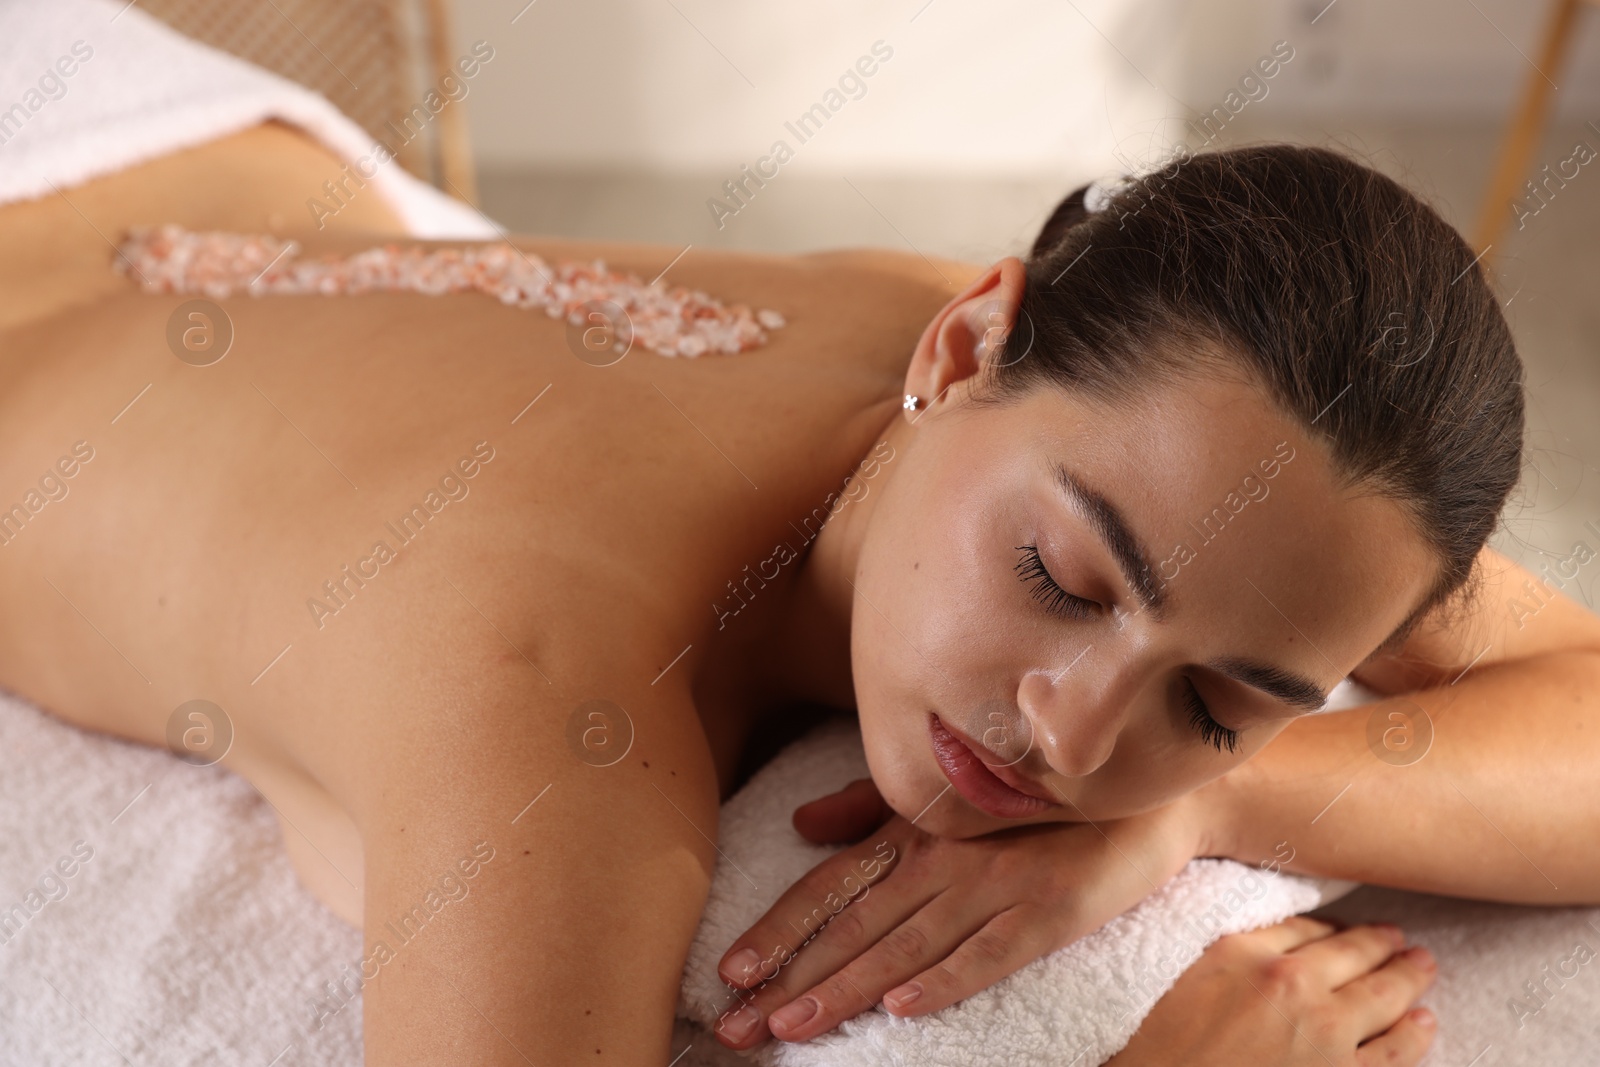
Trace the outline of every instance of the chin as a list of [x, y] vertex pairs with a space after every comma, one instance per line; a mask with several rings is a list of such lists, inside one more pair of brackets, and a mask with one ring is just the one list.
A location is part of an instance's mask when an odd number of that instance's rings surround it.
[[942, 799], [924, 814], [924, 809], [946, 784], [936, 765], [923, 766], [912, 738], [901, 734], [890, 741], [882, 738], [872, 722], [864, 718], [861, 722], [864, 752], [872, 780], [887, 804], [899, 815], [909, 821], [916, 819], [916, 826], [938, 833], [929, 826], [948, 797]]
[[863, 740], [868, 766], [874, 783], [887, 804], [908, 822], [914, 820], [917, 828], [935, 836], [950, 838], [970, 838], [1020, 824], [996, 819], [974, 808], [952, 787], [924, 743], [918, 748], [920, 737], [900, 738], [897, 744], [874, 743], [874, 732], [863, 723]]
[[1020, 824], [1003, 822], [970, 808], [962, 799], [951, 793], [942, 798], [916, 824], [918, 828], [937, 837], [956, 839], [965, 839], [977, 837]]

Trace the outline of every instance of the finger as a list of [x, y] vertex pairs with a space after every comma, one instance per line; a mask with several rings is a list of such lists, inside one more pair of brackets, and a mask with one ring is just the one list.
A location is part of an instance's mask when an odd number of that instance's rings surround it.
[[[738, 994], [748, 1008], [737, 1031], [732, 1025], [720, 1028], [718, 1034], [723, 1043], [739, 1050], [750, 1047], [768, 1037], [771, 1016], [808, 992], [824, 987], [829, 1019], [841, 1021], [874, 1007], [877, 997], [860, 991], [838, 976], [849, 964], [912, 918], [942, 887], [927, 882], [891, 879], [874, 884], [867, 892], [829, 918], [825, 908], [817, 913], [821, 921], [803, 920], [801, 928], [790, 931], [791, 950], [775, 965], [763, 969], [763, 978]], [[915, 967], [902, 972], [883, 985], [884, 990], [915, 973]], [[810, 1012], [799, 1013], [809, 1017], [821, 1001], [814, 1000]]]
[[[815, 993], [799, 1016], [809, 1019], [826, 1000], [827, 1013], [809, 1033], [819, 1033], [872, 1007], [878, 1002], [840, 977], [840, 971], [918, 912], [931, 890], [910, 880], [898, 885], [892, 880], [881, 882], [821, 926], [808, 919], [791, 934], [792, 949], [774, 968], [762, 969], [766, 977], [737, 992], [742, 1006], [738, 1025], [719, 1025], [716, 1036], [724, 1045], [741, 1050], [758, 1044], [771, 1034], [770, 1017], [809, 991]], [[906, 971], [884, 986], [898, 984], [915, 971]], [[800, 1018], [791, 1013], [785, 1017], [800, 1024]]]
[[1337, 928], [1331, 924], [1305, 915], [1295, 915], [1279, 923], [1255, 930], [1227, 936], [1247, 942], [1256, 948], [1275, 954], [1283, 954], [1334, 934]]
[[835, 793], [816, 799], [796, 809], [793, 816], [793, 826], [805, 839], [816, 844], [856, 843], [893, 816], [894, 812], [884, 800], [872, 779], [858, 779]]
[[[892, 869], [903, 850], [907, 828], [894, 827], [820, 863], [786, 891], [751, 928], [734, 941], [719, 963], [719, 974], [728, 985], [743, 989], [773, 979], [795, 956], [802, 944], [846, 910], [846, 903], [858, 901]], [[943, 886], [930, 886], [924, 899], [909, 905], [902, 914], [884, 918], [879, 936], [930, 898]], [[850, 922], [859, 921], [859, 913]]]
[[1419, 1008], [1407, 1013], [1390, 1029], [1357, 1048], [1356, 1061], [1362, 1067], [1413, 1067], [1421, 1061], [1437, 1032], [1437, 1019], [1429, 1009]]
[[997, 915], [965, 939], [944, 959], [908, 982], [889, 991], [883, 998], [885, 1009], [895, 1016], [914, 1017], [938, 1011], [992, 985], [1042, 956], [1053, 947], [1041, 932], [1046, 924], [1030, 918], [1025, 908], [1012, 908]]
[[1370, 973], [1404, 945], [1404, 936], [1400, 928], [1391, 924], [1368, 924], [1355, 926], [1308, 943], [1295, 950], [1295, 954], [1307, 960], [1319, 977], [1326, 981], [1326, 988], [1337, 989], [1359, 977]]
[[[984, 927], [992, 912], [978, 906], [968, 894], [944, 892], [817, 985], [804, 989], [802, 995], [771, 1013], [768, 1023], [773, 1035], [787, 1041], [808, 1040], [877, 1005], [892, 990], [906, 988], [906, 983], [945, 959], [969, 937]], [[981, 981], [971, 989], [984, 988]]]
[[1395, 956], [1381, 967], [1348, 983], [1334, 994], [1345, 1010], [1342, 1016], [1349, 1019], [1357, 1042], [1373, 1037], [1389, 1029], [1401, 1018], [1433, 981], [1437, 972], [1436, 962], [1425, 948], [1415, 946]]

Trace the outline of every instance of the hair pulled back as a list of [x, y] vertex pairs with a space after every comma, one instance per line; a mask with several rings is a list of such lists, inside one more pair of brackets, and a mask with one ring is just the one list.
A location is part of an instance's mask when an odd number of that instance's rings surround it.
[[1046, 223], [1029, 255], [1019, 320], [985, 384], [985, 395], [1001, 401], [1045, 384], [1112, 401], [1132, 397], [1144, 382], [1239, 367], [1301, 425], [1324, 436], [1336, 470], [1347, 484], [1389, 496], [1405, 506], [1443, 565], [1425, 608], [1463, 587], [1520, 473], [1523, 421], [1522, 369], [1506, 320], [1470, 247], [1431, 206], [1374, 169], [1332, 150], [1281, 143], [1182, 155], [1167, 166], [1114, 187], [1096, 211], [1085, 210], [1086, 185], [1065, 199]]

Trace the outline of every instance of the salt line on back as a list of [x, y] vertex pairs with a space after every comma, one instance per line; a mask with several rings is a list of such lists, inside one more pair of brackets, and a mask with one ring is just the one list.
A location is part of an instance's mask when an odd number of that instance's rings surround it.
[[[138, 276], [146, 292], [197, 294], [220, 300], [239, 290], [252, 295], [334, 295], [381, 291], [411, 291], [431, 295], [478, 290], [519, 308], [543, 307], [547, 315], [579, 328], [597, 321], [660, 355], [694, 357], [707, 352], [740, 353], [767, 342], [766, 331], [786, 324], [779, 312], [737, 304], [730, 307], [700, 291], [642, 282], [635, 276], [608, 270], [603, 262], [560, 261], [554, 266], [505, 242], [458, 248], [403, 247], [392, 243], [347, 256], [300, 257], [298, 242], [261, 235], [192, 231], [169, 225], [133, 230], [120, 248], [115, 269]], [[621, 310], [623, 321], [606, 304]]]

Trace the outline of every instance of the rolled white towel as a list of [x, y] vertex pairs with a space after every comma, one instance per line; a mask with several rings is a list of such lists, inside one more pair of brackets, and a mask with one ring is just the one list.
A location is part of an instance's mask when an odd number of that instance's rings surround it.
[[[751, 1053], [758, 1062], [776, 1067], [871, 1067], [944, 1065], [1014, 1067], [1095, 1067], [1122, 1049], [1156, 1001], [1211, 942], [1222, 935], [1270, 925], [1346, 894], [1354, 883], [1276, 874], [1230, 860], [1195, 860], [1141, 904], [1086, 937], [1032, 963], [988, 989], [942, 1011], [913, 1020], [897, 1019], [880, 1010], [869, 1011], [826, 1035], [805, 1043], [768, 1042]], [[810, 845], [791, 827], [793, 809], [869, 774], [857, 726], [842, 720], [824, 726], [784, 750], [723, 806], [719, 837], [720, 854], [707, 906], [688, 958], [678, 1014], [708, 1029], [737, 1000], [717, 974], [716, 965], [733, 940], [754, 924], [788, 887], [838, 848]], [[1338, 690], [1328, 709], [1359, 703], [1363, 695], [1350, 684]]]
[[415, 237], [493, 239], [500, 230], [481, 214], [413, 177], [392, 159], [376, 162], [374, 139], [322, 97], [293, 82], [181, 35], [124, 0], [0, 0], [0, 203], [35, 198], [275, 119], [297, 126], [370, 177], [376, 195], [394, 209]]

